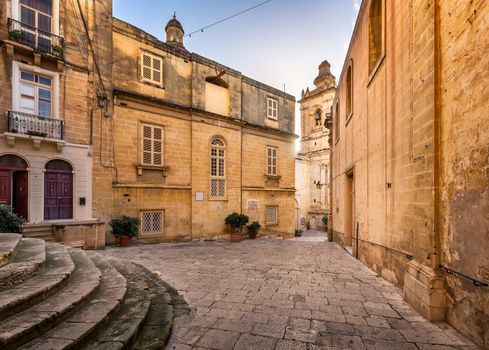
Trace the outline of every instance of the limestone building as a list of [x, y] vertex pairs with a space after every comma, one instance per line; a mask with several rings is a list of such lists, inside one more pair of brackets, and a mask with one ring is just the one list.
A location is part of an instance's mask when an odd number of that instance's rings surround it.
[[489, 348], [489, 295], [486, 290], [489, 279], [489, 198], [488, 183], [489, 97], [487, 71], [489, 67], [487, 28], [489, 21], [489, 3], [485, 1], [462, 2], [453, 0], [443, 1], [363, 0], [341, 76], [333, 106], [332, 172], [332, 227], [336, 241], [346, 247], [352, 246], [354, 254], [384, 277], [402, 287], [407, 301], [429, 319], [447, 321], [482, 347]]
[[[25, 232], [50, 239], [77, 239], [86, 240], [86, 247], [95, 247], [99, 235], [103, 246], [104, 226], [95, 219], [92, 205], [93, 133], [90, 132], [91, 114], [98, 105], [96, 96], [102, 94], [99, 79], [94, 76], [88, 48], [79, 46], [88, 35], [72, 20], [80, 16], [80, 9], [56, 0], [1, 0], [0, 5], [0, 37], [1, 41], [0, 68], [0, 203], [11, 205], [15, 212], [27, 220]], [[95, 18], [103, 17], [99, 10], [82, 1], [80, 6], [86, 13]], [[100, 27], [92, 42], [104, 41], [112, 33]]]
[[296, 158], [296, 199], [298, 206], [298, 228], [304, 229], [308, 228], [325, 230], [323, 218], [328, 215], [329, 201], [329, 146], [328, 139], [330, 131], [325, 125], [326, 118], [330, 118], [332, 102], [336, 91], [335, 77], [331, 74], [329, 61], [323, 61], [319, 67], [319, 73], [314, 82], [315, 88], [311, 90], [307, 89], [302, 91], [300, 103], [301, 117], [301, 138], [300, 150]]
[[166, 26], [166, 43], [136, 27], [117, 19], [113, 19], [111, 78], [114, 98], [113, 107], [108, 118], [102, 117], [104, 136], [100, 146], [103, 162], [94, 162], [94, 211], [96, 217], [105, 221], [121, 215], [135, 216], [141, 219], [139, 238], [149, 241], [185, 240], [226, 236], [228, 232], [224, 222], [226, 216], [235, 211], [249, 215], [251, 221], [259, 221], [264, 227], [263, 234], [293, 236], [295, 219], [294, 210], [294, 147], [295, 97], [256, 81], [231, 68], [186, 50], [184, 43], [184, 28], [175, 16]]

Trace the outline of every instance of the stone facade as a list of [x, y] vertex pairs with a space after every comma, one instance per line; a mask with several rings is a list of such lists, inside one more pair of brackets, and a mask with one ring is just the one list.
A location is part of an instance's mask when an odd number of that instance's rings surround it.
[[[228, 236], [224, 218], [234, 211], [250, 215], [250, 221], [259, 220], [264, 227], [262, 233], [289, 237], [293, 235], [295, 219], [294, 212], [294, 114], [295, 98], [289, 95], [244, 76], [239, 72], [186, 50], [182, 42], [183, 28], [175, 17], [166, 26], [168, 43], [163, 42], [135, 27], [117, 19], [113, 19], [113, 55], [112, 76], [114, 103], [110, 118], [102, 118], [103, 132], [107, 131], [107, 138], [100, 141], [104, 167], [94, 161], [94, 213], [99, 218], [105, 220], [122, 215], [129, 215], [141, 218], [139, 238], [149, 241], [193, 240]], [[214, 174], [211, 162], [213, 144], [216, 139], [223, 154], [223, 173]], [[145, 132], [158, 129], [158, 149], [146, 149]], [[276, 151], [275, 171], [268, 172], [268, 147]], [[266, 210], [276, 210], [277, 220], [266, 222]], [[270, 103], [274, 103], [275, 114], [268, 118]], [[215, 181], [222, 181], [224, 188], [218, 188]]]
[[[2, 41], [0, 59], [0, 116], [0, 168], [3, 184], [0, 202], [12, 205], [16, 211], [27, 219], [29, 225], [56, 225], [62, 223], [76, 228], [76, 222], [83, 222], [88, 227], [97, 227], [92, 205], [93, 147], [91, 127], [93, 110], [97, 93], [94, 88], [98, 79], [94, 74], [94, 63], [88, 47], [84, 45], [86, 34], [73, 19], [81, 20], [80, 8], [57, 1], [25, 5], [16, 0], [0, 1], [0, 37]], [[107, 16], [102, 8], [112, 6], [111, 1], [97, 2], [97, 7], [86, 1], [80, 1], [81, 10], [89, 20], [87, 24], [89, 29], [94, 25], [91, 21]], [[26, 12], [35, 13], [36, 23], [41, 23], [40, 18], [49, 18], [50, 27], [40, 28], [26, 25], [26, 18], [22, 18], [21, 7]], [[104, 247], [104, 231], [96, 229], [83, 229], [92, 235], [89, 247]], [[64, 233], [63, 239], [70, 240], [70, 234]], [[96, 36], [103, 36], [104, 32], [100, 30]], [[26, 174], [25, 179], [20, 180], [22, 173]], [[12, 166], [12, 161], [17, 162], [16, 166]], [[99, 39], [91, 38], [95, 42]]]
[[[482, 54], [489, 46], [485, 31], [489, 18], [488, 4], [484, 1], [472, 1], [463, 4], [455, 1], [401, 1], [370, 0], [363, 1], [343, 69], [333, 107], [332, 170], [332, 229], [336, 241], [345, 246], [352, 246], [354, 254], [384, 277], [403, 287], [406, 300], [430, 320], [446, 320], [481, 346], [489, 349], [489, 302], [486, 288], [478, 286], [489, 282], [487, 252], [489, 243], [488, 198], [488, 135], [487, 78], [482, 74], [488, 70], [489, 59]], [[447, 268], [475, 279], [476, 283], [457, 274], [445, 274]]]
[[324, 60], [319, 67], [319, 73], [314, 82], [316, 89], [302, 91], [302, 97], [299, 102], [301, 106], [302, 135], [301, 140], [301, 148], [296, 158], [296, 199], [299, 207], [298, 212], [298, 223], [297, 227], [303, 230], [307, 228], [324, 230], [326, 227], [322, 219], [329, 214], [329, 179], [330, 175], [329, 152], [329, 145], [328, 140], [330, 132], [324, 122], [331, 117], [331, 107], [336, 90], [335, 77], [330, 73], [330, 63]]

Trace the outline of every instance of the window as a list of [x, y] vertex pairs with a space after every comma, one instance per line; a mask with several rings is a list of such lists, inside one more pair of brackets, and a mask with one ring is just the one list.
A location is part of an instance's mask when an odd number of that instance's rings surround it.
[[265, 220], [266, 224], [278, 224], [278, 207], [276, 206], [268, 206], [266, 207], [265, 216]]
[[141, 213], [141, 234], [145, 235], [146, 234], [156, 234], [163, 233], [164, 222], [163, 219], [163, 211], [145, 211]]
[[163, 128], [161, 127], [145, 124], [141, 124], [141, 162], [143, 165], [156, 166], [163, 166]]
[[346, 90], [347, 88], [346, 95], [346, 116], [347, 120], [350, 118], [353, 112], [353, 108], [352, 93], [353, 93], [352, 88], [352, 66], [350, 63], [350, 65], [347, 72], [346, 81]]
[[315, 124], [315, 126], [321, 126], [321, 116], [322, 112], [319, 108], [314, 114]]
[[20, 105], [19, 111], [21, 112], [44, 117], [52, 117], [52, 79], [48, 77], [21, 70], [20, 73], [19, 97]]
[[[32, 46], [42, 49], [44, 51], [51, 52], [51, 35], [46, 35], [52, 32], [52, 10], [53, 8], [51, 0], [20, 0], [20, 22], [27, 25], [23, 27], [22, 31], [26, 37], [25, 42]], [[41, 31], [36, 31], [37, 28]]]
[[277, 174], [277, 148], [273, 147], [267, 147], [267, 175], [276, 176]]
[[163, 58], [144, 51], [141, 55], [141, 69], [140, 67], [141, 75], [141, 81], [152, 83], [157, 85], [161, 87], [163, 86]]
[[210, 197], [216, 199], [225, 198], [226, 192], [225, 167], [225, 146], [224, 141], [218, 138], [214, 138], [211, 143], [210, 172], [211, 176]]
[[273, 120], [278, 120], [278, 102], [276, 99], [272, 98], [267, 98], [267, 118]]
[[382, 54], [383, 48], [383, 25], [382, 0], [371, 0], [370, 8], [369, 13], [369, 74], [372, 74], [377, 66]]
[[340, 132], [340, 109], [339, 100], [336, 104], [334, 116], [335, 132], [335, 141], [339, 140]]

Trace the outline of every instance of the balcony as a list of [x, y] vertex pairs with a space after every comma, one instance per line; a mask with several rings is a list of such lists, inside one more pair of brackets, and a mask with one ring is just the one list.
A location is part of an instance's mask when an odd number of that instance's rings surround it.
[[58, 140], [63, 140], [64, 125], [62, 120], [37, 116], [19, 112], [7, 111], [8, 123], [8, 133], [25, 135]]
[[8, 38], [9, 40], [32, 48], [36, 52], [49, 55], [63, 60], [64, 45], [64, 41], [62, 37], [49, 33], [10, 18], [8, 20]]

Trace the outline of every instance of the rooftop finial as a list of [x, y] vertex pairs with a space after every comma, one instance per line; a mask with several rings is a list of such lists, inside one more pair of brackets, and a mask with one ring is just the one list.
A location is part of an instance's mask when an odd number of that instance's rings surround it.
[[173, 19], [176, 19], [176, 12], [175, 10], [173, 17]]

